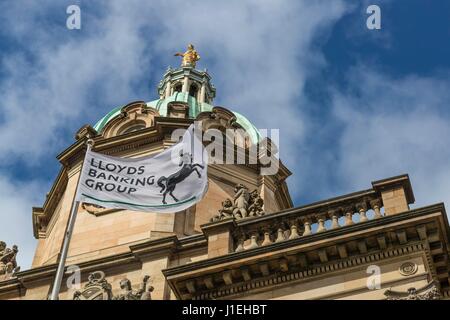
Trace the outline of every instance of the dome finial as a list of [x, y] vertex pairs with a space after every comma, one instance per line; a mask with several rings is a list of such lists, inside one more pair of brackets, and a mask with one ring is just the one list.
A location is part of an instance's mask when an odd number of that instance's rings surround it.
[[191, 67], [195, 68], [196, 64], [197, 61], [200, 60], [200, 56], [194, 48], [193, 44], [189, 44], [188, 47], [187, 51], [185, 53], [181, 53], [179, 52], [174, 55], [183, 57], [181, 66], [184, 67]]

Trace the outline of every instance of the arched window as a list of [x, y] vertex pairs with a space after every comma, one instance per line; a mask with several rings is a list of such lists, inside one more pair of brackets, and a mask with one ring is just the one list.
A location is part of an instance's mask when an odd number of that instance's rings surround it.
[[125, 134], [136, 131], [141, 130], [146, 128], [146, 124], [145, 121], [140, 120], [131, 124], [131, 123], [120, 130], [119, 129], [119, 134]]
[[136, 131], [143, 129], [145, 129], [145, 125], [138, 124], [133, 126], [132, 126], [126, 129], [123, 133], [124, 134]]
[[177, 92], [181, 92], [182, 90], [182, 84], [179, 84], [175, 85], [174, 89], [174, 93]]
[[194, 84], [193, 84], [190, 86], [189, 95], [195, 98], [197, 98], [198, 91], [198, 87]]

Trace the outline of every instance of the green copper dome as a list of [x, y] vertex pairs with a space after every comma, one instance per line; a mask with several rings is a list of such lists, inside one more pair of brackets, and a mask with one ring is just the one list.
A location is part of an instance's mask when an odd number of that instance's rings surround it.
[[[156, 109], [162, 117], [167, 117], [167, 107], [170, 102], [183, 102], [189, 104], [189, 118], [195, 119], [200, 112], [212, 112], [213, 106], [207, 103], [199, 102], [193, 97], [186, 93], [175, 92], [172, 96], [164, 99], [159, 99], [147, 102], [147, 106]], [[239, 113], [232, 111], [236, 118], [238, 124], [244, 128], [249, 135], [253, 143], [259, 142], [260, 138], [260, 133], [252, 123], [245, 117]], [[123, 106], [117, 107], [112, 110], [101, 119], [94, 125], [94, 129], [99, 133], [103, 129], [108, 122], [121, 113]]]

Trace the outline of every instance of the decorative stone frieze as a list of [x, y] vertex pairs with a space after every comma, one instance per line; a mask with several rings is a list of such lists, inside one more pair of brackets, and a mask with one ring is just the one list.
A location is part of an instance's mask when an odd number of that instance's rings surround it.
[[[310, 265], [307, 260], [306, 255], [302, 255], [304, 261], [298, 258], [290, 262], [282, 256], [270, 263], [270, 268], [268, 263], [260, 263], [242, 266], [228, 274], [234, 275], [234, 278], [228, 280], [230, 285], [222, 288], [218, 280], [210, 282], [207, 290], [203, 290], [195, 284], [191, 282], [192, 287], [189, 295], [184, 298], [196, 300], [213, 299], [229, 299], [247, 293], [258, 291], [263, 287], [310, 280], [315, 277], [319, 277], [329, 273], [356, 267], [402, 255], [404, 251], [412, 253], [424, 250], [425, 246], [421, 243], [416, 243], [410, 245], [381, 252], [375, 252], [362, 256], [348, 257], [340, 261], [329, 261], [326, 248], [319, 251], [320, 264], [315, 263]], [[210, 279], [220, 279], [223, 277], [219, 274], [209, 274], [204, 276]]]

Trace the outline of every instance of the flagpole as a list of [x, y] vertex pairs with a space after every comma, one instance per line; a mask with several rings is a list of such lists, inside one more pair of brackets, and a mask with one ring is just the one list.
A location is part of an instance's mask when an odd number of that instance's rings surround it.
[[[82, 173], [83, 163], [82, 163], [77, 183], [77, 187], [75, 193], [75, 197], [74, 202], [72, 206], [66, 232], [64, 238], [63, 246], [61, 250], [60, 258], [50, 298], [50, 300], [59, 300], [59, 294], [64, 274], [65, 264], [72, 235], [80, 202], [75, 198], [77, 197], [79, 181]], [[93, 144], [93, 140], [89, 139], [87, 142], [87, 152], [90, 151]]]

